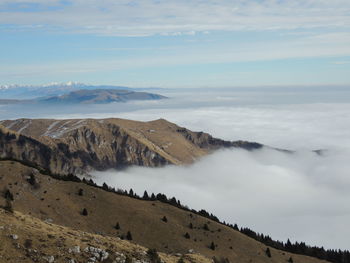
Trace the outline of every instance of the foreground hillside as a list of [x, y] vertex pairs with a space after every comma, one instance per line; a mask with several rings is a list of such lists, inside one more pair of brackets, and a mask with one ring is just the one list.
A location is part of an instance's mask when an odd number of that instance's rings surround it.
[[112, 168], [119, 168], [131, 165], [149, 166], [154, 167], [169, 164], [188, 164], [203, 156], [208, 154], [217, 149], [224, 147], [238, 147], [250, 150], [263, 147], [259, 144], [241, 141], [232, 142], [214, 138], [207, 133], [199, 132], [193, 132], [163, 119], [147, 122], [134, 121], [110, 118], [112, 119], [81, 119], [63, 120], [41, 119], [24, 119], [0, 121], [0, 157], [21, 160], [34, 163], [55, 173], [68, 174], [86, 173], [92, 170], [104, 170]]
[[[11, 257], [24, 257], [16, 247], [18, 242], [21, 249], [27, 238], [32, 239], [36, 251], [40, 246], [43, 255], [53, 255], [61, 260], [67, 256], [62, 251], [77, 244], [83, 249], [88, 245], [105, 249], [114, 246], [110, 251], [120, 251], [122, 244], [130, 244], [119, 241], [116, 237], [128, 239], [132, 242], [148, 248], [154, 248], [161, 252], [172, 254], [194, 252], [208, 257], [226, 258], [233, 262], [292, 262], [315, 263], [323, 261], [314, 258], [292, 254], [269, 247], [270, 255], [266, 252], [268, 247], [233, 229], [191, 212], [157, 201], [145, 201], [109, 192], [83, 183], [58, 180], [42, 174], [35, 169], [13, 161], [0, 161], [0, 189], [4, 189], [0, 204], [5, 207], [10, 203], [14, 210], [19, 212], [13, 217], [0, 213], [0, 225], [6, 225], [5, 229], [0, 230], [2, 241], [0, 247], [2, 255], [9, 258], [6, 262], [16, 262]], [[63, 239], [67, 241], [63, 249], [53, 244], [61, 244]], [[197, 258], [190, 262], [206, 262], [205, 258]], [[18, 235], [18, 239], [12, 240], [8, 236], [12, 234]], [[62, 227], [40, 222], [35, 218], [58, 225]], [[84, 234], [80, 231], [88, 232], [93, 234]], [[173, 262], [171, 256], [167, 262]], [[77, 262], [85, 262], [79, 258]], [[133, 247], [127, 251], [134, 251]]]
[[200, 254], [171, 255], [157, 252], [146, 248], [128, 241], [124, 241], [117, 237], [105, 236], [89, 233], [42, 221], [29, 215], [25, 215], [19, 212], [9, 213], [0, 208], [0, 262], [60, 262], [64, 263], [91, 262], [113, 262], [117, 263], [128, 262], [154, 262], [158, 259], [163, 262], [172, 263], [178, 262], [180, 259], [184, 262], [199, 262], [208, 263], [212, 261]]

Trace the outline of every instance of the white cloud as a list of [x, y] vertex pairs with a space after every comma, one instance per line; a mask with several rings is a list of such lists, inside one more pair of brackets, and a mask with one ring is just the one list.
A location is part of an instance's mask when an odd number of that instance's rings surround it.
[[312, 245], [324, 246], [328, 248], [336, 248], [349, 249], [348, 243], [350, 214], [349, 202], [350, 196], [348, 189], [350, 185], [350, 179], [347, 172], [350, 168], [348, 161], [349, 152], [330, 152], [329, 156], [321, 157], [309, 152], [304, 152], [292, 155], [266, 150], [251, 153], [241, 150], [226, 150], [214, 154], [189, 167], [143, 168], [133, 168], [120, 172], [114, 172], [94, 173], [94, 180], [101, 184], [105, 182], [111, 186], [123, 189], [128, 189], [132, 188], [141, 196], [146, 189], [149, 193], [165, 193], [170, 197], [174, 196], [192, 208], [199, 209], [203, 208], [213, 213], [226, 222], [237, 223], [242, 226], [248, 226], [256, 231], [271, 235], [275, 238], [286, 241], [288, 237], [295, 241], [304, 241]]
[[348, 28], [350, 24], [349, 12], [350, 8], [349, 1], [340, 0], [326, 1], [307, 0], [303, 1], [243, 1], [239, 0], [231, 1], [199, 1], [195, 0], [187, 1], [161, 1], [143, 0], [135, 2], [129, 0], [115, 1], [105, 0], [71, 1], [69, 5], [64, 5], [59, 1], [16, 1], [16, 3], [36, 3], [43, 7], [58, 6], [63, 9], [51, 11], [34, 12], [6, 11], [6, 5], [15, 1], [1, 0], [0, 4], [3, 8], [0, 18], [0, 24], [28, 25], [37, 24], [55, 27], [61, 27], [66, 30], [105, 35], [144, 35], [184, 33], [194, 31], [201, 32], [221, 30], [227, 31], [238, 30], [260, 30], [326, 27]]
[[333, 64], [340, 65], [350, 64], [350, 61], [336, 61], [332, 62]]

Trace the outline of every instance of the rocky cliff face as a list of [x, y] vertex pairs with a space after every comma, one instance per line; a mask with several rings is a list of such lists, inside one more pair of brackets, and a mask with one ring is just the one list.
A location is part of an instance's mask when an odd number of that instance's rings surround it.
[[149, 122], [141, 122], [119, 119], [108, 119], [98, 120], [90, 119], [68, 120], [27, 119], [0, 121], [0, 157], [4, 159], [9, 158], [34, 163], [52, 172], [61, 174], [78, 173], [84, 173], [94, 170], [104, 170], [114, 168], [120, 168], [132, 165], [156, 167], [168, 164], [182, 164], [191, 163], [197, 159], [208, 154], [214, 150], [224, 147], [238, 147], [250, 150], [263, 147], [259, 144], [240, 141], [232, 142], [214, 138], [207, 133], [199, 132], [193, 132], [162, 119]]

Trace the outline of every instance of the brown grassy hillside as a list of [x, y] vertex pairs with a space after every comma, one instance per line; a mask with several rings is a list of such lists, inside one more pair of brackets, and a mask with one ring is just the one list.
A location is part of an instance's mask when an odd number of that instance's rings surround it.
[[[127, 260], [143, 262], [151, 262], [151, 257], [148, 253], [149, 249], [128, 241], [125, 241], [115, 237], [99, 235], [76, 230], [62, 226], [42, 221], [34, 217], [17, 212], [12, 214], [0, 209], [0, 263], [35, 262], [55, 262], [59, 263], [76, 262], [93, 262], [94, 253], [98, 252], [97, 262], [116, 263], [124, 262]], [[164, 262], [169, 263], [177, 263], [181, 258], [186, 262], [199, 262], [208, 263], [212, 261], [200, 254], [171, 255], [162, 253], [158, 253], [159, 258]]]
[[[187, 211], [156, 201], [143, 201], [109, 192], [81, 183], [58, 181], [40, 173], [34, 169], [15, 162], [7, 161], [0, 161], [0, 190], [8, 189], [13, 195], [13, 205], [14, 209], [26, 215], [30, 215], [42, 220], [67, 227], [71, 229], [98, 234], [107, 237], [126, 237], [129, 230], [131, 234], [133, 242], [149, 248], [155, 248], [159, 251], [166, 253], [187, 253], [190, 249], [209, 258], [214, 256], [227, 258], [232, 262], [255, 262], [259, 263], [276, 262], [286, 262], [292, 256], [293, 262], [308, 263], [324, 262], [317, 259], [304, 256], [296, 255], [270, 248], [271, 258], [266, 255], [266, 246], [228, 227]], [[5, 199], [0, 197], [1, 205], [5, 205]], [[215, 247], [214, 251], [209, 247], [213, 241]], [[87, 211], [87, 215], [82, 214], [84, 207]], [[120, 229], [114, 228], [118, 222]], [[206, 231], [205, 225], [209, 226]], [[187, 232], [188, 238], [184, 237]], [[163, 220], [164, 216], [168, 220]], [[193, 228], [188, 227], [192, 224]], [[205, 262], [201, 260], [196, 262]]]

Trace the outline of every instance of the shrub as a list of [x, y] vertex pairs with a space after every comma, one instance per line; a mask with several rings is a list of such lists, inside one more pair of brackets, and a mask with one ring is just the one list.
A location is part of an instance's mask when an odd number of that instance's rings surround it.
[[80, 196], [83, 196], [83, 189], [81, 187], [78, 191], [78, 195]]
[[32, 187], [36, 189], [40, 188], [40, 186], [33, 173], [30, 173], [28, 178], [27, 181]]
[[163, 222], [168, 222], [168, 221], [166, 216], [165, 215], [162, 219]]
[[230, 263], [230, 261], [226, 258], [221, 257], [220, 259], [219, 259], [215, 257], [213, 257], [213, 262], [216, 263]]
[[265, 251], [266, 255], [270, 258], [271, 258], [271, 252], [269, 248], [268, 247]]
[[148, 256], [151, 261], [151, 263], [160, 263], [162, 262], [156, 250], [157, 249], [149, 249], [147, 252], [147, 254]]
[[24, 243], [24, 247], [28, 249], [32, 247], [32, 240], [30, 239], [26, 239]]
[[133, 263], [132, 257], [128, 255], [127, 254], [125, 261], [125, 263]]
[[85, 207], [82, 211], [82, 215], [85, 216], [89, 215], [88, 214], [88, 212], [86, 208]]
[[188, 232], [186, 232], [184, 236], [186, 239], [190, 239], [190, 236]]
[[214, 242], [211, 242], [210, 246], [208, 247], [212, 250], [215, 250], [216, 246], [215, 246]]
[[14, 212], [13, 207], [11, 201], [7, 199], [6, 202], [5, 206], [2, 208], [6, 211], [12, 213]]
[[9, 189], [5, 188], [3, 192], [3, 195], [5, 199], [9, 201], [13, 201], [14, 199], [13, 195], [10, 191]]
[[126, 237], [127, 240], [132, 240], [132, 236], [130, 231], [128, 231]]

